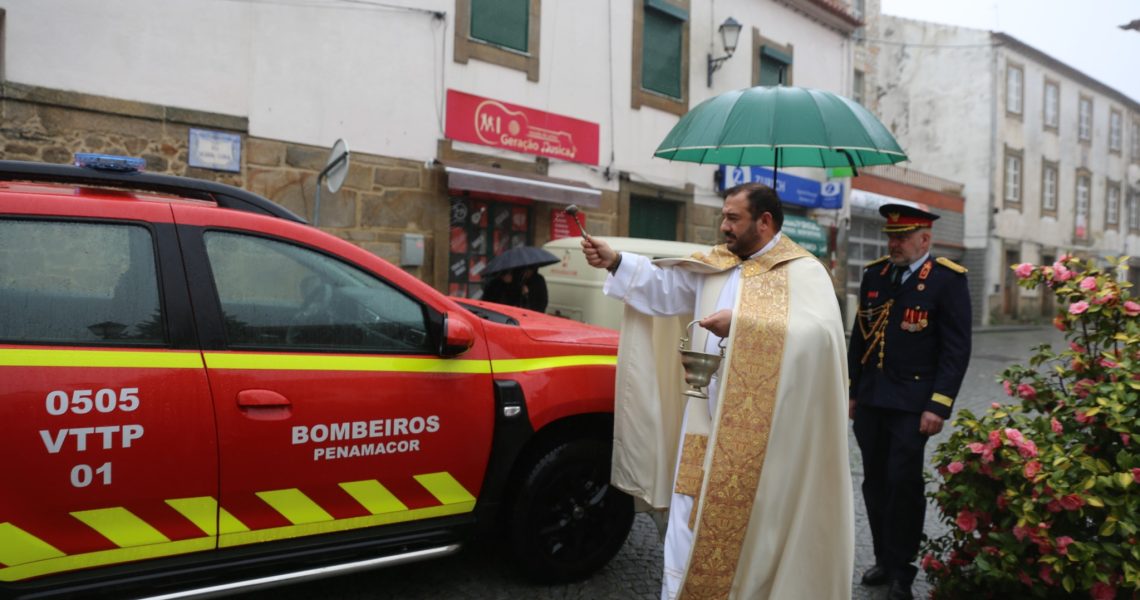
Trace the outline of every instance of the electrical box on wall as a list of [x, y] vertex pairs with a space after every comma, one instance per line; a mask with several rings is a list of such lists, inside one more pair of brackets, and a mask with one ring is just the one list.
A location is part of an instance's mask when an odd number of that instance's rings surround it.
[[424, 259], [424, 235], [415, 233], [403, 233], [401, 243], [400, 265], [403, 267], [418, 267], [423, 265]]

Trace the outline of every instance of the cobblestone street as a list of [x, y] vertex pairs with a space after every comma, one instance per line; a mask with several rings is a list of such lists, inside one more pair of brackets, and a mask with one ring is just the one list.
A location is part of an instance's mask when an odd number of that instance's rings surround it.
[[[617, 557], [602, 571], [587, 581], [562, 586], [538, 586], [524, 582], [497, 554], [482, 547], [468, 547], [453, 557], [255, 593], [247, 597], [268, 600], [298, 600], [318, 597], [344, 599], [398, 598], [403, 599], [615, 599], [654, 599], [659, 598], [662, 548], [655, 526], [648, 517], [639, 514], [629, 539]], [[981, 412], [992, 402], [1010, 401], [995, 382], [996, 375], [1011, 363], [1025, 361], [1032, 346], [1047, 342], [1057, 344], [1062, 341], [1060, 334], [1051, 328], [977, 330], [973, 340], [974, 353], [956, 408]], [[856, 512], [856, 541], [855, 578], [873, 564], [874, 559], [859, 486], [862, 479], [861, 459], [853, 434], [849, 434]], [[885, 597], [886, 587], [866, 588], [853, 581], [852, 598], [862, 600], [878, 600]], [[933, 534], [943, 529], [932, 506], [927, 513], [926, 533]], [[929, 596], [929, 588], [921, 572], [914, 588], [916, 598]], [[950, 435], [945, 429], [927, 445], [928, 456], [938, 444]]]

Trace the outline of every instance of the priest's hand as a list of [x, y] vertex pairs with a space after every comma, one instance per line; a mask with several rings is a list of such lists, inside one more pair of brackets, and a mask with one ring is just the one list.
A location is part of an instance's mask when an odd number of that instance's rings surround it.
[[585, 236], [581, 242], [581, 246], [587, 262], [593, 267], [598, 268], [602, 268], [613, 271], [621, 256], [613, 250], [606, 242], [596, 239], [591, 236]]
[[941, 431], [943, 427], [943, 418], [929, 411], [922, 412], [920, 420], [920, 433], [929, 436], [935, 435]]
[[724, 338], [728, 337], [731, 325], [732, 313], [731, 309], [722, 309], [705, 317], [699, 321], [699, 325], [719, 337]]

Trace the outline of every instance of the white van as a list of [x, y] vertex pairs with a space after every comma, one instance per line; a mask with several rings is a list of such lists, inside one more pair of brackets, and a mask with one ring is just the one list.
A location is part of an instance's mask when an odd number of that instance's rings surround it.
[[[539, 269], [547, 284], [549, 299], [547, 313], [586, 323], [615, 329], [619, 329], [623, 308], [622, 302], [603, 295], [602, 288], [607, 275], [606, 271], [589, 266], [582, 251], [580, 237], [567, 237], [549, 242], [542, 247], [561, 258], [561, 262]], [[712, 246], [692, 243], [638, 238], [597, 236], [599, 240], [604, 241], [616, 251], [638, 253], [654, 259], [665, 258], [687, 257], [696, 252], [708, 252]]]

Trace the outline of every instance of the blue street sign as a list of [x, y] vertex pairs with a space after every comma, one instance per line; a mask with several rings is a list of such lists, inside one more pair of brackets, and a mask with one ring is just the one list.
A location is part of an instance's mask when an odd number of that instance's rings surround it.
[[[843, 183], [835, 181], [822, 182], [780, 171], [778, 178], [776, 191], [781, 200], [786, 203], [809, 208], [836, 209], [842, 207]], [[745, 183], [756, 182], [771, 186], [773, 182], [773, 169], [758, 166], [746, 167], [735, 167], [722, 165], [718, 167], [717, 181], [722, 190]]]

